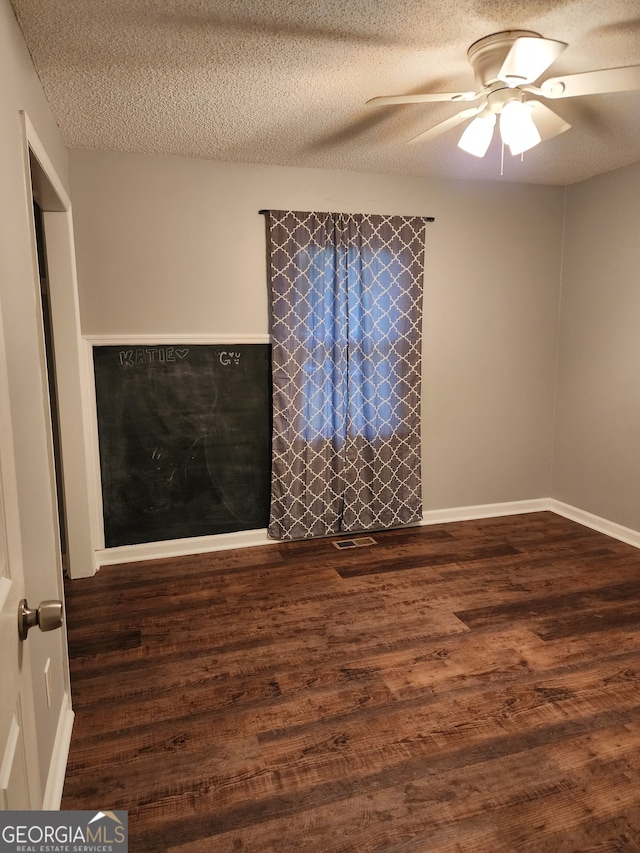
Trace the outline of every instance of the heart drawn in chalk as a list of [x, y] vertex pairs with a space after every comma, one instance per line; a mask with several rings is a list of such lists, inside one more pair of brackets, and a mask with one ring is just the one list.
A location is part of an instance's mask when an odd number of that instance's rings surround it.
[[188, 354], [190, 349], [186, 348], [176, 348], [175, 351], [176, 356], [177, 356], [181, 359], [185, 358]]

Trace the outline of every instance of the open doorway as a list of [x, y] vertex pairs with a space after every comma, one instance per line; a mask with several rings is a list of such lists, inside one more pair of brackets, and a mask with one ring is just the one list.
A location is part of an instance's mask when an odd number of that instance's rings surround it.
[[62, 460], [57, 382], [53, 326], [48, 271], [45, 233], [42, 209], [34, 196], [33, 202], [39, 278], [45, 350], [45, 366], [47, 377], [53, 446], [53, 450], [60, 543], [63, 571], [68, 575], [68, 557], [65, 502], [64, 497], [64, 483], [62, 473]]
[[100, 535], [102, 515], [99, 486], [97, 436], [95, 429], [95, 405], [90, 347], [80, 336], [80, 311], [77, 283], [71, 202], [27, 116], [23, 114], [25, 134], [26, 172], [31, 184], [29, 201], [33, 211], [34, 245], [34, 284], [41, 297], [42, 309], [40, 358], [42, 364], [43, 396], [48, 396], [51, 410], [44, 413], [51, 424], [49, 454], [52, 488], [52, 509], [57, 512], [60, 528], [60, 550], [64, 572], [69, 578], [90, 577], [97, 570], [96, 551], [103, 543]]

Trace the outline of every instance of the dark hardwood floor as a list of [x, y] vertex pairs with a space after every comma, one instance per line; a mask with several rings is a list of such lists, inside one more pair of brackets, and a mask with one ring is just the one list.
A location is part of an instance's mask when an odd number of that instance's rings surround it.
[[537, 851], [640, 851], [640, 551], [548, 512], [375, 533], [376, 545], [338, 551], [330, 540], [283, 544], [102, 569], [94, 578], [67, 582], [67, 613], [75, 721], [62, 809], [128, 809], [131, 853], [202, 853], [210, 851], [368, 853]]

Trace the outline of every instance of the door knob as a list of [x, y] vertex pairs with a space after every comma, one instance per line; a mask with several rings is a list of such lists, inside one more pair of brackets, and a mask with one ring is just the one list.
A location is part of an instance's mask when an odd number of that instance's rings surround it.
[[50, 631], [61, 627], [63, 619], [63, 606], [62, 601], [56, 600], [46, 600], [42, 602], [38, 608], [30, 609], [25, 598], [20, 601], [18, 612], [18, 626], [19, 636], [21, 640], [26, 640], [29, 629], [37, 625], [41, 631]]

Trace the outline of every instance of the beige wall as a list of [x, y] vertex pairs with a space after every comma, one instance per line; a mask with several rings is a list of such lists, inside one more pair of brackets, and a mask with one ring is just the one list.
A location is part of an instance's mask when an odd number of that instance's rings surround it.
[[559, 278], [564, 192], [562, 188], [493, 183], [448, 182], [352, 173], [223, 163], [97, 151], [71, 150], [69, 156], [83, 333], [108, 335], [141, 334], [265, 334], [268, 330], [264, 218], [257, 212], [263, 208], [307, 209], [433, 215], [437, 221], [427, 227], [424, 364], [424, 509], [438, 509], [549, 496]]
[[[25, 570], [27, 599], [32, 606], [43, 599], [60, 597], [59, 587], [60, 579], [52, 562], [59, 548], [50, 481], [49, 433], [41, 368], [41, 322], [38, 318], [39, 297], [32, 255], [32, 234], [24, 159], [23, 130], [20, 110], [26, 111], [60, 178], [67, 180], [66, 151], [32, 65], [8, 0], [0, 0], [0, 125], [0, 160], [2, 171], [2, 192], [0, 196], [0, 299], [8, 368], [21, 530], [22, 553]], [[65, 662], [63, 647], [64, 635], [59, 631], [48, 634], [32, 631], [29, 636], [27, 653], [32, 663], [42, 783], [44, 787], [52, 753], [61, 704]], [[44, 663], [50, 658], [55, 689], [51, 709], [47, 708], [44, 696]]]
[[560, 349], [558, 380], [557, 428], [554, 459], [553, 497], [627, 527], [640, 531], [640, 163], [568, 187], [562, 294]]

